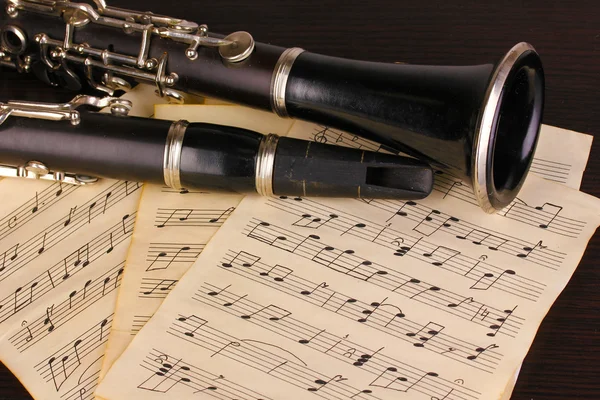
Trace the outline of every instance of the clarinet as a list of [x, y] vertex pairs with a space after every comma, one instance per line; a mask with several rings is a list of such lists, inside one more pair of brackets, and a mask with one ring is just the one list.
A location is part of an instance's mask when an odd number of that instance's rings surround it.
[[[203, 189], [222, 192], [255, 193], [266, 196], [276, 195], [408, 199], [422, 199], [432, 191], [434, 174], [428, 164], [416, 159], [323, 144], [271, 134], [266, 135], [240, 128], [203, 123], [189, 123], [183, 120], [175, 122], [127, 116], [132, 104], [128, 100], [111, 97], [100, 98], [86, 95], [79, 95], [69, 102], [62, 104], [15, 101], [0, 104], [0, 176], [48, 180], [77, 185], [94, 184], [100, 177], [165, 185], [178, 190]], [[94, 108], [107, 108], [111, 113], [94, 112]]]
[[216, 98], [273, 112], [280, 116], [301, 119], [350, 132], [381, 144], [386, 148], [411, 155], [472, 184], [474, 196], [483, 210], [493, 212], [509, 204], [517, 195], [528, 173], [536, 146], [542, 119], [544, 92], [544, 73], [539, 55], [529, 43], [517, 43], [497, 63], [472, 66], [431, 66], [381, 63], [343, 59], [311, 53], [300, 48], [284, 48], [258, 42], [247, 32], [236, 32], [226, 35], [211, 33], [207, 26], [176, 18], [111, 7], [103, 0], [94, 0], [95, 5], [64, 0], [7, 0], [0, 21], [0, 65], [31, 73], [48, 84], [79, 91], [91, 88], [112, 96], [116, 91], [126, 90], [140, 81], [155, 84], [157, 94], [181, 102], [185, 93]]

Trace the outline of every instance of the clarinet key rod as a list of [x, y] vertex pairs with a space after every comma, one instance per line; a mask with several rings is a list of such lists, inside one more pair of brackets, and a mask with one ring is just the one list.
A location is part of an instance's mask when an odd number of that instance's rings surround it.
[[[269, 134], [265, 135], [235, 127], [201, 123], [175, 122], [125, 116], [132, 104], [117, 98], [98, 98], [80, 95], [70, 102], [63, 104], [50, 104], [23, 102], [0, 103], [0, 176], [46, 179], [75, 184], [91, 184], [99, 177], [160, 184], [177, 189], [198, 189], [244, 193], [258, 193], [262, 195], [314, 196], [368, 198], [415, 199], [425, 198], [433, 188], [433, 172], [428, 164], [412, 158], [340, 147]], [[79, 110], [79, 105], [111, 107], [111, 114]]]

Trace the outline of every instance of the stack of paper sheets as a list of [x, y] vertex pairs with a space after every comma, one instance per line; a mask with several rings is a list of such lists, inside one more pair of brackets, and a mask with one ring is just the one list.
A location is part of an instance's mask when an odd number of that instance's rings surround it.
[[[509, 398], [520, 365], [546, 312], [569, 280], [600, 220], [600, 201], [578, 191], [589, 153], [592, 137], [544, 125], [532, 171], [518, 199], [496, 215], [486, 215], [476, 206], [468, 183], [443, 173], [437, 174], [434, 194], [419, 202], [361, 199], [267, 198], [175, 190], [164, 187], [112, 181], [79, 188], [46, 183], [6, 179], [0, 182], [0, 321], [0, 357], [36, 399], [203, 399], [380, 399], [467, 400]], [[146, 94], [132, 92], [139, 115], [236, 125], [259, 131], [378, 151], [380, 146], [355, 136], [301, 121], [284, 120], [267, 113], [229, 105], [157, 106], [154, 112]]]

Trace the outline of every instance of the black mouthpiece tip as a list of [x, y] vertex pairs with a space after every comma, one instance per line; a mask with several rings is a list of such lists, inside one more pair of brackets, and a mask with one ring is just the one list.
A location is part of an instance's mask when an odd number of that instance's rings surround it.
[[361, 198], [419, 199], [429, 196], [433, 187], [433, 172], [429, 165], [416, 159], [310, 142], [288, 138], [280, 138], [276, 151], [273, 178], [273, 188], [276, 195], [319, 196]]

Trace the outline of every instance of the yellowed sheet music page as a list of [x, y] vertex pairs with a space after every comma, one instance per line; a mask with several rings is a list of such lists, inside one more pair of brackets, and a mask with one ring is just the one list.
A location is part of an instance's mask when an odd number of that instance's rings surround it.
[[0, 358], [36, 399], [92, 399], [112, 321], [117, 289], [121, 281], [127, 249], [133, 228], [140, 191], [136, 183], [103, 180], [89, 187], [78, 187], [17, 179], [5, 179], [0, 184], [3, 223], [0, 244]]
[[[590, 153], [593, 136], [547, 125], [542, 125], [539, 141], [530, 171], [549, 180], [567, 185], [572, 188], [579, 189], [583, 175]], [[319, 142], [363, 149], [373, 151], [390, 151], [386, 147], [374, 142], [345, 132], [308, 122], [298, 120], [289, 136], [312, 140]], [[435, 189], [442, 192], [451, 189], [462, 186], [463, 182], [457, 183], [457, 179], [437, 179]], [[464, 198], [468, 197], [468, 189]]]
[[294, 398], [355, 399], [442, 399], [449, 400], [498, 398], [522, 361], [545, 313], [569, 280], [600, 220], [600, 200], [531, 174], [520, 196], [520, 202], [495, 215], [488, 215], [461, 198], [438, 191], [418, 202], [374, 200], [246, 197], [207, 246], [199, 258], [99, 385], [98, 394], [106, 399], [157, 398], [194, 398], [203, 395], [219, 398], [260, 399]]
[[[243, 196], [231, 194], [212, 194], [198, 190], [186, 190], [180, 191], [147, 184], [143, 193], [133, 239], [127, 262], [111, 332], [101, 374], [102, 378], [116, 358], [122, 353], [133, 337], [158, 308], [163, 300], [188, 268], [192, 265], [212, 236], [233, 211]], [[264, 133], [286, 134], [294, 121], [263, 112], [243, 107], [211, 105], [207, 106], [157, 106], [155, 117], [172, 120], [182, 119], [242, 127]]]

